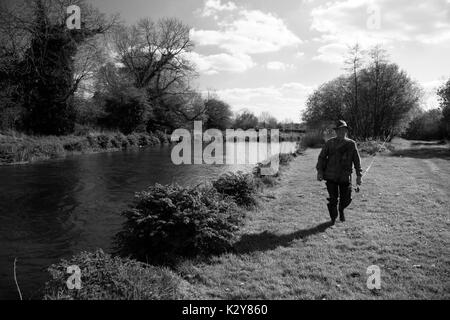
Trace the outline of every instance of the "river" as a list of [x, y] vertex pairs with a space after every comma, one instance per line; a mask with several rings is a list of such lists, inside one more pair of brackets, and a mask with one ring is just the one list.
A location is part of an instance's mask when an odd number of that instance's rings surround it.
[[[13, 271], [14, 259], [17, 258], [17, 277], [24, 299], [39, 299], [43, 297], [40, 291], [48, 278], [47, 267], [63, 258], [67, 258], [81, 251], [90, 251], [101, 248], [109, 252], [112, 248], [112, 239], [124, 221], [120, 214], [132, 202], [134, 193], [156, 183], [164, 184], [177, 183], [181, 185], [197, 185], [215, 178], [227, 171], [239, 171], [250, 172], [255, 165], [174, 165], [171, 160], [171, 146], [159, 146], [140, 150], [84, 155], [20, 166], [0, 167], [0, 299], [17, 299], [18, 295], [15, 284]], [[282, 153], [295, 150], [295, 143], [281, 143]]]

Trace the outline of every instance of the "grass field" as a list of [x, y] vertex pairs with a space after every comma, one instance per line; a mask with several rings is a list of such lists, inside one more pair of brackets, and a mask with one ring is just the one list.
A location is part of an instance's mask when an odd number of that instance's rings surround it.
[[[326, 204], [327, 192], [324, 184], [316, 181], [315, 166], [319, 149], [310, 149], [294, 161], [284, 170], [277, 186], [267, 190], [259, 209], [249, 214], [249, 218], [237, 244], [235, 253], [212, 258], [208, 261], [187, 261], [180, 264], [176, 271], [195, 287], [199, 298], [222, 299], [450, 299], [450, 152], [447, 146], [397, 140], [393, 142], [397, 152], [378, 156], [370, 172], [365, 178], [361, 193], [353, 194], [353, 203], [347, 211], [347, 222], [330, 227]], [[381, 290], [371, 291], [366, 287], [367, 279], [366, 270], [372, 264], [381, 268]], [[371, 161], [372, 157], [364, 157], [363, 162], [364, 169]]]

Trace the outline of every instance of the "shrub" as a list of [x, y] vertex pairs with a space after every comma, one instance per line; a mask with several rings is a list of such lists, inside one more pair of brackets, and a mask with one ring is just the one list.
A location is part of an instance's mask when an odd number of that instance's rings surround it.
[[149, 136], [150, 140], [150, 144], [153, 145], [158, 145], [165, 142], [161, 141], [158, 136], [151, 133], [150, 134]]
[[133, 133], [134, 134], [131, 134], [127, 136], [128, 144], [131, 146], [139, 146], [139, 139], [138, 135]]
[[91, 148], [94, 149], [98, 149], [99, 147], [98, 141], [96, 136], [92, 134], [89, 134], [87, 137], [87, 139]]
[[118, 133], [116, 134], [110, 138], [110, 142], [113, 148], [122, 149], [127, 149], [129, 144], [127, 139], [126, 136], [121, 133]]
[[0, 164], [10, 164], [14, 162], [15, 161], [15, 157], [14, 146], [10, 144], [2, 144], [0, 147]]
[[104, 108], [106, 115], [103, 119], [100, 120], [100, 123], [111, 129], [118, 129], [126, 135], [143, 127], [145, 131], [145, 125], [150, 108], [147, 102], [146, 96], [144, 92], [133, 87], [124, 85], [121, 89], [107, 94], [103, 97], [104, 101]]
[[[52, 279], [45, 284], [44, 295], [44, 300], [167, 300], [182, 299], [186, 298], [187, 292], [182, 292], [181, 288], [188, 286], [188, 284], [168, 269], [147, 265], [133, 260], [114, 257], [99, 250], [94, 253], [81, 253], [68, 260], [63, 260], [57, 264], [52, 265], [48, 270]], [[68, 290], [66, 282], [68, 278], [67, 267], [77, 265], [81, 271], [81, 290]]]
[[141, 146], [147, 146], [152, 144], [152, 140], [151, 140], [150, 136], [149, 136], [145, 133], [137, 133], [138, 139], [138, 145]]
[[65, 154], [65, 151], [62, 142], [56, 137], [50, 137], [33, 139], [27, 138], [17, 138], [11, 137], [11, 142], [1, 142], [0, 155], [0, 163], [13, 163], [30, 162], [39, 159], [51, 159], [56, 158]]
[[363, 155], [374, 155], [378, 153], [382, 153], [391, 151], [394, 148], [388, 143], [384, 144], [384, 147], [383, 145], [384, 141], [380, 141], [370, 140], [369, 141], [357, 142], [359, 152]]
[[102, 149], [107, 149], [111, 146], [110, 144], [110, 140], [109, 136], [104, 134], [100, 134], [97, 138], [98, 144]]
[[325, 144], [325, 140], [322, 133], [319, 131], [313, 131], [305, 134], [302, 138], [300, 144], [303, 149], [312, 148], [319, 148], [321, 147]]
[[167, 135], [163, 132], [159, 130], [156, 130], [154, 133], [154, 134], [161, 144], [164, 144], [169, 143], [170, 140], [169, 139]]
[[117, 142], [118, 146], [117, 146], [118, 148], [127, 149], [129, 146], [129, 141], [126, 136], [120, 133], [116, 135], [114, 140]]
[[294, 158], [294, 155], [289, 153], [290, 154], [281, 154], [279, 155], [279, 159], [280, 165], [286, 165], [290, 163]]
[[259, 179], [262, 184], [266, 186], [271, 187], [275, 186], [276, 182], [276, 178], [272, 176], [263, 176]]
[[407, 139], [416, 140], [437, 140], [442, 139], [445, 135], [445, 131], [442, 125], [443, 115], [442, 111], [439, 109], [433, 109], [428, 111], [421, 113], [410, 122], [406, 131], [403, 136]]
[[235, 173], [227, 173], [223, 175], [217, 180], [213, 182], [213, 186], [218, 192], [222, 194], [230, 197], [240, 206], [248, 207], [252, 207], [256, 205], [256, 200], [255, 195], [257, 190], [255, 180], [251, 174], [245, 174], [241, 172]]
[[136, 194], [134, 206], [122, 214], [127, 218], [122, 231], [117, 234], [116, 241], [119, 253], [132, 256], [140, 260], [161, 263], [167, 262], [176, 257], [214, 254], [224, 252], [231, 248], [235, 233], [243, 217], [235, 204], [229, 198], [224, 198], [212, 188], [184, 188], [177, 185], [162, 186], [158, 184], [142, 192]]
[[69, 141], [64, 143], [64, 148], [66, 151], [73, 152], [80, 152], [84, 151], [88, 149], [90, 145], [89, 146], [89, 141], [85, 138], [79, 138], [75, 137], [75, 138], [69, 140]]

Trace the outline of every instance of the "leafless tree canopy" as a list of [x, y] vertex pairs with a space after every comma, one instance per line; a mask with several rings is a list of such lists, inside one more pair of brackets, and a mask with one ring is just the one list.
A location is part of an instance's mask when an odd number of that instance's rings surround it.
[[190, 62], [186, 59], [186, 54], [192, 50], [193, 44], [189, 37], [189, 27], [176, 19], [164, 19], [154, 22], [148, 19], [143, 19], [136, 25], [129, 27], [121, 26], [114, 35], [114, 40], [115, 48], [121, 62], [133, 76], [135, 82], [135, 86], [139, 88], [149, 88], [154, 98], [159, 97], [170, 92], [174, 88], [178, 89], [186, 83], [194, 74], [194, 69]]

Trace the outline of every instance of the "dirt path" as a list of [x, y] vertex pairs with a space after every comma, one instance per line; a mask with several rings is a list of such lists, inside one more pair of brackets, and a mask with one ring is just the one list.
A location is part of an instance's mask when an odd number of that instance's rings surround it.
[[[316, 181], [315, 165], [319, 150], [307, 150], [305, 155], [299, 157], [284, 170], [278, 186], [267, 191], [274, 199], [264, 198], [262, 208], [256, 212], [251, 213], [240, 240], [236, 245], [238, 253], [215, 258], [210, 262], [187, 262], [180, 266], [180, 270], [198, 288], [201, 295], [208, 298], [247, 299], [331, 299], [450, 298], [450, 161], [440, 153], [410, 156], [381, 156], [375, 162], [363, 185], [362, 192], [353, 196], [354, 202], [348, 210], [346, 223], [339, 223], [331, 229], [327, 223], [326, 190], [324, 184]], [[368, 291], [366, 270], [372, 264], [381, 268], [381, 290], [377, 292]], [[363, 168], [368, 165], [372, 158], [363, 158]]]

